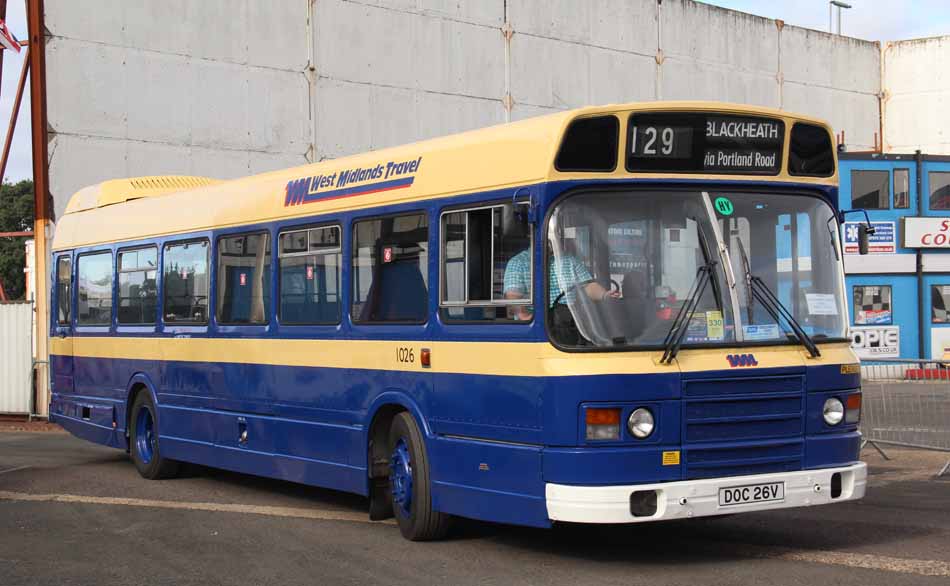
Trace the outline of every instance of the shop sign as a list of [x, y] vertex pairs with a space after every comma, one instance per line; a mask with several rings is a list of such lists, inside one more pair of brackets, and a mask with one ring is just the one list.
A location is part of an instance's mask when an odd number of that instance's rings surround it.
[[900, 341], [899, 326], [873, 326], [869, 327], [852, 327], [850, 332], [851, 340], [851, 347], [860, 358], [869, 359], [888, 357], [898, 357], [900, 352]]
[[910, 248], [945, 248], [950, 249], [950, 219], [942, 218], [908, 217], [904, 219], [904, 246]]
[[[869, 254], [892, 254], [896, 252], [896, 235], [895, 222], [890, 221], [870, 223], [874, 230], [874, 234], [869, 235]], [[865, 222], [844, 222], [844, 254], [859, 254], [859, 226]]]

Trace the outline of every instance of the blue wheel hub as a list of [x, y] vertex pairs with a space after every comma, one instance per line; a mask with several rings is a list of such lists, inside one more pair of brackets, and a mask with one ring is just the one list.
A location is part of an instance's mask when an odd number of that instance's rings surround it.
[[152, 414], [149, 408], [143, 406], [136, 415], [135, 440], [136, 450], [143, 463], [148, 464], [152, 459], [154, 452], [155, 441], [154, 424]]
[[411, 512], [413, 483], [412, 476], [412, 466], [410, 453], [405, 440], [401, 438], [394, 448], [390, 460], [390, 485], [393, 504], [400, 509], [404, 517], [408, 517]]

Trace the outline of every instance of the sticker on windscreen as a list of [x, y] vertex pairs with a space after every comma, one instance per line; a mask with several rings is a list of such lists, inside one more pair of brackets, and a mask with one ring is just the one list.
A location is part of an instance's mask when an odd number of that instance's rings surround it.
[[732, 202], [728, 198], [724, 197], [717, 197], [714, 202], [714, 206], [717, 212], [724, 216], [729, 216], [733, 214], [734, 208]]

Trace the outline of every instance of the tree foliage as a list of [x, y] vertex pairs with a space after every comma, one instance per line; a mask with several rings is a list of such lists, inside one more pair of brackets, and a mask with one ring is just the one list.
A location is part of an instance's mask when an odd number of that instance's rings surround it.
[[[24, 180], [14, 184], [4, 182], [0, 187], [0, 232], [28, 231], [33, 229], [34, 204], [34, 188], [32, 180]], [[22, 299], [25, 292], [25, 253], [24, 246], [25, 238], [0, 238], [0, 280], [9, 299]]]

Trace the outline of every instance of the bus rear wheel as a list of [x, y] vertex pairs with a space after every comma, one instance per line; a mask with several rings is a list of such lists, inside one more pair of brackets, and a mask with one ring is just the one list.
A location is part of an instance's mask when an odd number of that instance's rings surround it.
[[448, 532], [450, 516], [436, 511], [432, 507], [430, 473], [423, 437], [412, 416], [406, 411], [395, 416], [389, 435], [390, 457], [390, 474], [389, 479], [393, 510], [398, 525], [403, 536], [412, 541], [424, 541], [441, 539]]
[[174, 477], [179, 471], [179, 462], [162, 457], [159, 447], [159, 433], [157, 421], [157, 410], [148, 392], [143, 391], [138, 393], [133, 403], [130, 420], [130, 452], [132, 460], [141, 476], [148, 479], [160, 479]]

